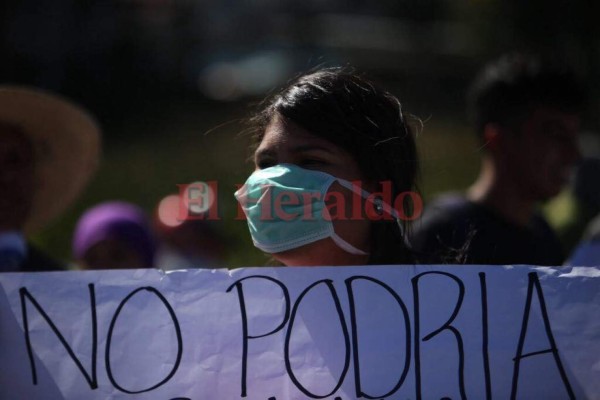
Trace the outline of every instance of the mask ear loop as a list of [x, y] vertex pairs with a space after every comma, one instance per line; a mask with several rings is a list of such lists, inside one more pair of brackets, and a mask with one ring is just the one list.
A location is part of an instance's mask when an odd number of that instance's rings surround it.
[[[407, 235], [405, 235], [405, 231], [401, 221], [402, 220], [397, 211], [392, 207], [388, 204], [384, 202], [381, 198], [376, 198], [373, 200], [366, 198], [368, 201], [372, 202], [375, 206], [376, 210], [379, 208], [393, 217], [397, 225], [403, 240], [405, 244], [408, 248], [413, 248], [409, 240]], [[365, 192], [363, 189], [363, 192], [367, 193], [369, 192]]]
[[334, 242], [341, 248], [345, 251], [351, 254], [358, 255], [368, 255], [369, 253], [363, 251], [353, 246], [338, 235], [334, 232], [331, 237]]
[[[358, 255], [368, 255], [368, 253], [361, 250], [353, 246], [348, 242], [338, 235], [333, 228], [332, 224], [332, 230], [333, 232], [330, 237], [335, 242], [338, 247], [351, 254]], [[327, 216], [331, 221], [331, 217], [326, 207], [323, 211]]]
[[408, 248], [412, 247], [407, 236], [405, 232], [404, 228], [401, 222], [401, 218], [396, 210], [388, 204], [384, 202], [381, 198], [370, 198], [371, 193], [370, 193], [346, 180], [340, 179], [338, 177], [337, 181], [344, 187], [359, 195], [366, 200], [374, 204], [376, 211], [382, 211], [390, 215], [394, 218], [399, 229], [401, 235], [405, 244]]

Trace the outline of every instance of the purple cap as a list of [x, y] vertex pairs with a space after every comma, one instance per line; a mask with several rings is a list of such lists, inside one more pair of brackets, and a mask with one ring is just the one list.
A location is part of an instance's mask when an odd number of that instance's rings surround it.
[[115, 201], [100, 204], [87, 210], [78, 221], [73, 238], [73, 254], [76, 259], [82, 259], [87, 251], [97, 243], [107, 239], [117, 240], [129, 246], [139, 253], [148, 267], [153, 267], [156, 247], [152, 232], [145, 214], [139, 207], [125, 202]]

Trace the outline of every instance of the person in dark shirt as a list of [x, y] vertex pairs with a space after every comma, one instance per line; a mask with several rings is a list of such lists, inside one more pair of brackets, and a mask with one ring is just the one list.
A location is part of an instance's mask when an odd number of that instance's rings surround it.
[[569, 178], [573, 167], [580, 157], [577, 143], [581, 112], [584, 102], [583, 90], [570, 70], [553, 65], [542, 63], [539, 59], [522, 55], [508, 55], [487, 66], [475, 81], [470, 92], [470, 109], [483, 149], [482, 163], [479, 177], [464, 195], [443, 195], [427, 207], [421, 220], [415, 222], [411, 240], [414, 249], [425, 262], [436, 263], [561, 265], [565, 257], [557, 237], [541, 215], [536, 210], [539, 203], [556, 196]]
[[526, 226], [520, 225], [504, 217], [496, 210], [457, 194], [449, 194], [439, 198], [427, 209], [427, 213], [419, 224], [419, 229], [412, 241], [426, 261], [432, 262], [476, 264], [503, 264], [560, 265], [564, 257], [558, 238], [542, 216], [535, 211]]
[[66, 269], [64, 265], [50, 258], [30, 243], [28, 237], [62, 212], [77, 196], [98, 164], [100, 145], [100, 131], [94, 119], [83, 109], [60, 97], [31, 88], [0, 86], [0, 272], [25, 272], [59, 270]]

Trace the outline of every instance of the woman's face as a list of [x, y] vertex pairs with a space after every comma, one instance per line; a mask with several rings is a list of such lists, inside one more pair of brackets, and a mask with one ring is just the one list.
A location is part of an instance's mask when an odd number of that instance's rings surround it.
[[[336, 177], [351, 181], [361, 181], [364, 189], [368, 191], [372, 189], [369, 184], [364, 182], [363, 175], [354, 159], [350, 153], [326, 140], [312, 134], [295, 124], [276, 115], [266, 129], [262, 140], [255, 153], [255, 163], [256, 169], [263, 169], [279, 164], [293, 164], [305, 169], [322, 171]], [[331, 238], [327, 238], [297, 248], [273, 254], [274, 258], [288, 266], [349, 265], [359, 265], [368, 263], [368, 255], [356, 255], [348, 253], [335, 244]], [[346, 219], [333, 219], [335, 233], [353, 246], [367, 253], [370, 251], [370, 222], [365, 218], [356, 220]], [[329, 193], [336, 191], [344, 196], [346, 209], [343, 215], [352, 216], [352, 193], [336, 182], [329, 188]], [[365, 207], [361, 200], [360, 206]]]

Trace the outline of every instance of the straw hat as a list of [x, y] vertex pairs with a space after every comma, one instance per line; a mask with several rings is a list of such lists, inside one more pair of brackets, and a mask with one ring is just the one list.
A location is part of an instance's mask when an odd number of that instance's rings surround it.
[[27, 137], [33, 145], [35, 153], [35, 187], [30, 214], [23, 229], [28, 233], [38, 230], [59, 214], [74, 201], [98, 166], [100, 153], [100, 130], [94, 118], [82, 108], [59, 96], [31, 88], [4, 86], [0, 86], [0, 121], [17, 126]]

